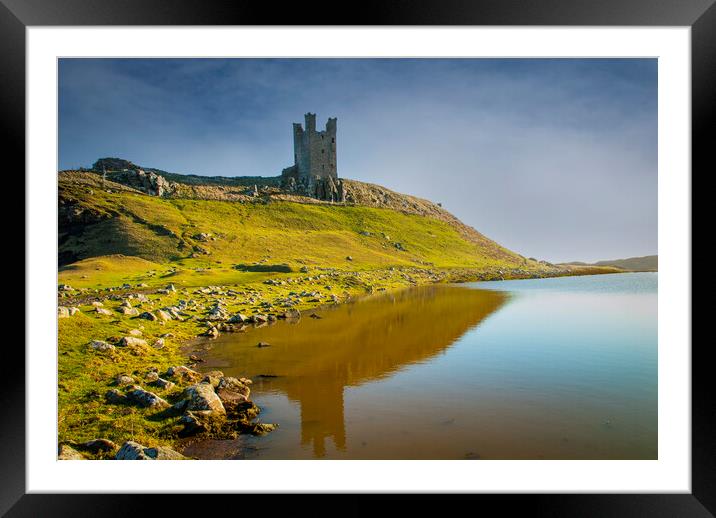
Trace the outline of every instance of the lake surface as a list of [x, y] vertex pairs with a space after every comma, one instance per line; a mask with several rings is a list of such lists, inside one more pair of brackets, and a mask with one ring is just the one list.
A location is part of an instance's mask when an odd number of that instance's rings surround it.
[[[317, 459], [657, 459], [657, 273], [624, 274], [426, 286], [375, 296], [317, 312], [321, 319], [303, 317], [298, 323], [281, 322], [244, 333], [224, 334], [213, 342], [202, 370], [222, 369], [226, 374], [253, 378], [252, 399], [262, 408], [261, 421], [280, 424], [277, 430], [263, 437], [242, 437], [236, 441], [212, 441], [189, 446], [185, 453], [210, 458]], [[257, 348], [258, 341], [271, 343], [271, 347]]]

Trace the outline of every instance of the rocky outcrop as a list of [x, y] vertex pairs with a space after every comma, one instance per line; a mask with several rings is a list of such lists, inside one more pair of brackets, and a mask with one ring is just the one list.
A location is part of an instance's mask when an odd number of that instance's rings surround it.
[[296, 170], [295, 165], [282, 171], [281, 189], [289, 193], [306, 196], [320, 200], [325, 201], [341, 203], [346, 201], [344, 188], [342, 180], [336, 177], [331, 176], [321, 177], [316, 175], [312, 175], [305, 177], [299, 177]]
[[97, 172], [101, 173], [114, 182], [129, 186], [147, 194], [161, 197], [169, 194], [174, 191], [174, 184], [162, 176], [152, 171], [145, 171], [129, 161], [116, 158], [103, 158], [96, 161], [92, 168]]

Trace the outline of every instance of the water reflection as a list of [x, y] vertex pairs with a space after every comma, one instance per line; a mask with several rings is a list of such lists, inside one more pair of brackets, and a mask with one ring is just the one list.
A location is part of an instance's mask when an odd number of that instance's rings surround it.
[[[503, 305], [509, 297], [507, 293], [438, 285], [415, 288], [401, 292], [376, 296], [334, 308], [315, 312], [324, 318], [316, 319], [304, 316], [299, 323], [282, 322], [246, 333], [223, 335], [216, 340], [206, 368], [221, 368], [227, 374], [254, 377], [254, 393], [279, 392], [300, 405], [301, 423], [301, 445], [311, 445], [314, 457], [324, 457], [326, 450], [326, 440], [330, 438], [338, 450], [346, 450], [346, 438], [343, 394], [346, 387], [355, 386], [386, 377], [406, 366], [426, 361], [442, 353], [468, 330], [476, 326]], [[270, 347], [256, 348], [258, 341], [270, 343]]]

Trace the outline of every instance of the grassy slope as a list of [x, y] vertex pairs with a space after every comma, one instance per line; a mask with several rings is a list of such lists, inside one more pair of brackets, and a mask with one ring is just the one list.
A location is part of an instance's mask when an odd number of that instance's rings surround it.
[[623, 259], [599, 261], [593, 264], [599, 266], [611, 266], [630, 271], [658, 271], [658, 255], [650, 255], [652, 256], [635, 257]]
[[[60, 177], [60, 195], [85, 212], [97, 215], [97, 221], [82, 225], [70, 235], [60, 235], [60, 252], [78, 259], [117, 254], [139, 257], [157, 263], [174, 263], [180, 269], [215, 267], [218, 271], [230, 269], [233, 264], [258, 262], [285, 263], [295, 267], [306, 265], [344, 269], [371, 269], [392, 266], [414, 266], [486, 268], [517, 268], [540, 269], [540, 263], [526, 260], [487, 239], [477, 242], [468, 240], [451, 223], [387, 209], [359, 206], [338, 206], [284, 202], [280, 201], [244, 203], [204, 200], [162, 199], [127, 190], [114, 189], [110, 194], [97, 186], [65, 181]], [[210, 233], [216, 239], [203, 242], [194, 237], [201, 232]], [[195, 247], [208, 250], [211, 254], [192, 258]], [[352, 263], [346, 260], [347, 255], [354, 257]], [[397, 249], [397, 243], [406, 250]]]
[[592, 263], [577, 262], [561, 263], [565, 266], [573, 268], [578, 267], [607, 267], [616, 268], [621, 271], [640, 272], [654, 272], [658, 271], [658, 255], [652, 255], [650, 256], [645, 256], [611, 260], [605, 260]]

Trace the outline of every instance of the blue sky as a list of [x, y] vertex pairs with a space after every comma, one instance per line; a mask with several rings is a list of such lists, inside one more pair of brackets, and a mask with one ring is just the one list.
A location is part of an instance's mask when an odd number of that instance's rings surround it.
[[224, 176], [246, 175], [275, 176], [293, 161], [291, 122], [301, 122], [306, 111], [316, 112], [321, 127], [329, 116], [338, 117], [338, 176], [374, 183], [438, 202], [469, 225], [519, 253], [553, 261], [609, 259], [657, 253], [657, 63], [655, 59], [85, 59], [61, 59], [59, 66], [59, 168], [89, 166], [99, 157], [114, 156], [173, 172]]

